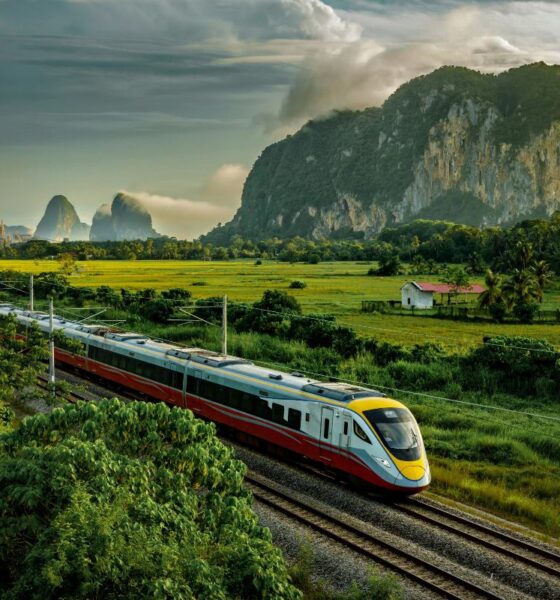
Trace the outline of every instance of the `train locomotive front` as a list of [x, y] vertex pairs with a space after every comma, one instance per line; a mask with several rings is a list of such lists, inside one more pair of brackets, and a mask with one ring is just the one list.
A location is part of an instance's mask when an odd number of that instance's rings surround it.
[[371, 473], [369, 479], [373, 486], [408, 495], [417, 493], [429, 487], [431, 474], [420, 429], [411, 411], [401, 403], [393, 399], [376, 397], [353, 400], [347, 407], [354, 413], [354, 434], [350, 450], [359, 460], [363, 461]]

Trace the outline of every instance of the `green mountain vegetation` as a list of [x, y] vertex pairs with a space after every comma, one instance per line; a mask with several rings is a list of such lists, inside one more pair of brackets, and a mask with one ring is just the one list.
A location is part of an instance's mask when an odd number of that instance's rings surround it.
[[295, 134], [266, 148], [256, 162], [245, 183], [241, 207], [231, 222], [212, 231], [203, 239], [216, 244], [226, 244], [236, 234], [255, 240], [276, 236], [332, 237], [342, 232], [357, 232], [366, 237], [388, 226], [406, 222], [418, 216], [447, 219], [473, 225], [512, 223], [524, 217], [549, 214], [560, 207], [560, 192], [557, 187], [560, 176], [560, 67], [537, 63], [494, 75], [457, 67], [445, 67], [404, 84], [379, 108], [370, 108], [360, 111], [338, 111], [327, 117], [310, 121]]

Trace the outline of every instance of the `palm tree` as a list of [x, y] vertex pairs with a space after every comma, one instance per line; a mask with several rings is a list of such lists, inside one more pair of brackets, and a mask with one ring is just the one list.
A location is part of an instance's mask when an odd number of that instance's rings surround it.
[[542, 303], [544, 298], [544, 290], [547, 285], [552, 281], [552, 273], [547, 262], [543, 260], [541, 260], [534, 263], [531, 268], [537, 287], [537, 298], [540, 304]]
[[534, 300], [538, 299], [538, 287], [533, 273], [528, 269], [519, 269], [515, 268], [512, 272], [511, 276], [507, 279], [503, 285], [504, 298], [509, 309], [515, 305], [524, 304], [531, 304]]
[[515, 248], [515, 262], [520, 269], [523, 270], [527, 269], [533, 261], [534, 252], [532, 244], [526, 241], [517, 241]]
[[488, 269], [486, 273], [485, 280], [486, 290], [480, 294], [478, 302], [480, 308], [489, 308], [494, 305], [503, 303], [503, 279], [501, 275], [492, 271], [491, 269]]

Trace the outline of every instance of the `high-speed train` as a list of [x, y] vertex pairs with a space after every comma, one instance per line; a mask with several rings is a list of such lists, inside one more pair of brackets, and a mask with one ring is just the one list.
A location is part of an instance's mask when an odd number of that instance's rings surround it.
[[[397, 493], [414, 494], [426, 488], [430, 483], [431, 475], [420, 430], [414, 417], [407, 407], [377, 391], [345, 383], [322, 382], [297, 373], [287, 373], [258, 366], [247, 360], [198, 348], [184, 348], [153, 340], [141, 334], [116, 332], [106, 327], [79, 323], [55, 317], [52, 326], [70, 338], [83, 343], [83, 353], [74, 354], [60, 348], [55, 349], [56, 360], [173, 405], [190, 409], [197, 415], [325, 466], [343, 477]], [[20, 325], [30, 326], [34, 322], [46, 335], [49, 330], [49, 317], [44, 313], [26, 311], [4, 303], [0, 308], [0, 315], [13, 314]]]

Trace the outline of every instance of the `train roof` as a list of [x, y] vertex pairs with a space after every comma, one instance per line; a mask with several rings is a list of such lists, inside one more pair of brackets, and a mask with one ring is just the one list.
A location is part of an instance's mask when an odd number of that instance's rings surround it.
[[[161, 359], [181, 362], [186, 360], [208, 366], [223, 369], [224, 373], [230, 372], [262, 381], [264, 387], [275, 384], [292, 390], [306, 392], [311, 395], [326, 398], [340, 402], [349, 402], [359, 398], [386, 397], [382, 392], [340, 381], [325, 382], [310, 378], [296, 371], [289, 373], [256, 365], [251, 361], [231, 355], [227, 355], [201, 348], [176, 346], [165, 341], [155, 340], [145, 335], [134, 332], [117, 332], [103, 326], [76, 322], [54, 315], [53, 326], [58, 329], [63, 329], [78, 333], [78, 337], [86, 336], [117, 343], [140, 352], [145, 349], [151, 354], [159, 355]], [[25, 320], [36, 320], [42, 324], [48, 321], [49, 317], [45, 312], [27, 311], [10, 304], [0, 304], [0, 315], [12, 313]]]

